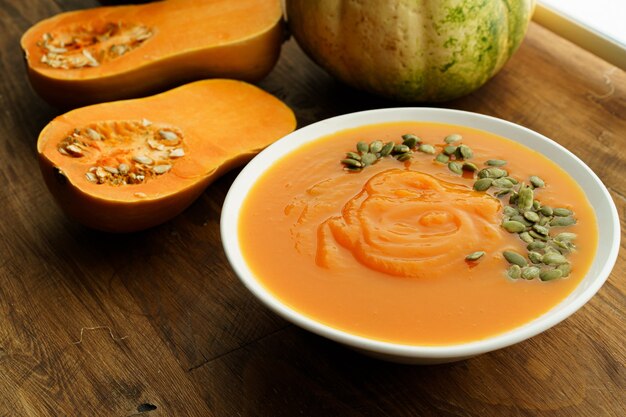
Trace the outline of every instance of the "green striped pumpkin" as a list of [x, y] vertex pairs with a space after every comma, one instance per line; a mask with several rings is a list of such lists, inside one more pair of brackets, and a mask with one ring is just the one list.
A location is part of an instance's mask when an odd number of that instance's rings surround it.
[[468, 94], [481, 86], [500, 70], [522, 42], [534, 8], [535, 0], [286, 0], [287, 18], [291, 32], [304, 51], [316, 62], [334, 76], [353, 87], [393, 99], [407, 102], [446, 101]]

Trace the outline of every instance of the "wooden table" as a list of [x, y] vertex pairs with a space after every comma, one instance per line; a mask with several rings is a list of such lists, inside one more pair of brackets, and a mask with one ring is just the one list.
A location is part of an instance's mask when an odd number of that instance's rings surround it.
[[[232, 172], [213, 184], [186, 212], [168, 223], [144, 232], [127, 235], [108, 235], [88, 230], [66, 218], [46, 190], [36, 162], [36, 137], [45, 124], [59, 113], [33, 94], [26, 77], [18, 38], [32, 23], [63, 10], [97, 5], [95, 1], [4, 0], [0, 7], [0, 145], [0, 205], [0, 416], [203, 416], [626, 416], [626, 333], [625, 329], [626, 253], [623, 249], [611, 277], [595, 297], [575, 315], [540, 336], [508, 348], [458, 363], [435, 366], [402, 366], [370, 359], [288, 324], [264, 308], [240, 283], [226, 263], [219, 237], [220, 210], [225, 195], [237, 172]], [[442, 105], [496, 116], [529, 127], [565, 145], [587, 163], [609, 187], [622, 219], [622, 237], [626, 218], [626, 74], [533, 23], [521, 49], [492, 81], [470, 96]], [[363, 109], [400, 105], [361, 94], [339, 84], [310, 62], [292, 40], [285, 44], [278, 67], [259, 85], [284, 100], [295, 110], [300, 126], [331, 116]]]

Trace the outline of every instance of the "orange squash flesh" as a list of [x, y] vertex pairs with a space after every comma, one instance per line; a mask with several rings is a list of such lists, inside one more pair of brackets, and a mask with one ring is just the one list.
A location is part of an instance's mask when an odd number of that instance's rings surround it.
[[[239, 79], [247, 81], [258, 81], [270, 72], [277, 61], [283, 39], [282, 15], [279, 0], [171, 0], [140, 5], [103, 7], [59, 14], [36, 24], [22, 36], [21, 45], [24, 51], [30, 80], [37, 93], [52, 104], [64, 107], [72, 107], [99, 102], [142, 96], [182, 83], [210, 77]], [[41, 60], [49, 52], [43, 41], [46, 36], [52, 36], [57, 47], [79, 52], [85, 48], [98, 62], [97, 66], [85, 65], [80, 67], [56, 68]], [[126, 36], [135, 25], [145, 29], [147, 38], [135, 43], [134, 48], [118, 55], [110, 52], [113, 48], [124, 48], [130, 41], [126, 38], [104, 39], [107, 25], [124, 25], [120, 35]], [[86, 35], [94, 44], [77, 48], [55, 41], [63, 37], [68, 42], [79, 34]], [[92, 34], [103, 36], [97, 40], [88, 37]]]
[[[180, 213], [194, 201], [214, 179], [229, 169], [247, 161], [263, 148], [293, 130], [296, 124], [293, 112], [278, 99], [258, 88], [241, 81], [216, 79], [195, 82], [151, 97], [99, 104], [77, 109], [57, 117], [42, 130], [37, 145], [41, 169], [46, 183], [56, 200], [69, 216], [92, 228], [114, 232], [126, 232], [144, 229], [164, 222]], [[157, 164], [139, 165], [147, 170], [146, 180], [139, 183], [111, 184], [111, 180], [119, 181], [121, 175], [108, 175], [108, 182], [102, 183], [95, 181], [94, 167], [106, 165], [117, 167], [134, 164], [132, 157], [153, 150], [148, 147], [125, 143], [119, 139], [84, 140], [83, 156], [77, 157], [67, 154], [64, 145], [76, 130], [85, 132], [86, 127], [105, 126], [99, 131], [103, 135], [119, 133], [124, 126], [141, 126], [142, 122], [172, 127], [183, 137], [176, 147], [185, 151], [183, 156], [169, 160], [170, 170], [158, 175], [151, 172]], [[106, 130], [111, 124], [117, 127]]]

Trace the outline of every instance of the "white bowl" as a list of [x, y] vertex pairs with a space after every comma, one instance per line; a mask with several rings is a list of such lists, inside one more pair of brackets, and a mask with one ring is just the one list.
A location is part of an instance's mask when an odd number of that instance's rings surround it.
[[[609, 276], [617, 257], [620, 241], [620, 225], [616, 207], [603, 183], [579, 158], [557, 143], [531, 130], [503, 120], [479, 114], [455, 110], [431, 108], [394, 108], [366, 111], [343, 115], [318, 122], [295, 131], [267, 148], [257, 156], [243, 169], [230, 188], [223, 206], [221, 220], [221, 237], [227, 257], [237, 275], [249, 290], [268, 307], [287, 320], [307, 330], [351, 347], [369, 355], [396, 362], [425, 364], [448, 362], [463, 359], [512, 345], [536, 335], [559, 323], [584, 305], [600, 288]], [[389, 343], [354, 335], [323, 324], [288, 307], [262, 286], [248, 266], [242, 253], [238, 236], [238, 220], [244, 199], [262, 173], [282, 157], [309, 142], [341, 130], [372, 124], [399, 121], [418, 121], [448, 123], [484, 130], [519, 142], [545, 155], [563, 168], [582, 188], [593, 205], [599, 229], [599, 245], [595, 259], [587, 275], [567, 298], [543, 315], [528, 323], [502, 334], [470, 343], [440, 346], [424, 346]]]

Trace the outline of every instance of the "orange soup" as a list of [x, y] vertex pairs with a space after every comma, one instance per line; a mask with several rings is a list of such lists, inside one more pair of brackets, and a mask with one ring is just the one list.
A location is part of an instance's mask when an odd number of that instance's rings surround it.
[[[559, 166], [535, 151], [510, 140], [482, 131], [444, 124], [407, 122], [380, 124], [342, 131], [304, 146], [278, 161], [258, 180], [247, 197], [238, 222], [242, 252], [251, 270], [268, 290], [294, 310], [337, 329], [377, 340], [406, 344], [445, 345], [479, 340], [501, 333], [533, 320], [560, 302], [576, 287], [591, 265], [597, 246], [597, 227], [593, 210], [581, 189]], [[406, 133], [416, 134], [426, 146], [401, 156], [398, 146], [389, 157], [380, 155], [380, 143], [371, 153], [378, 151], [378, 161], [366, 167], [348, 170], [347, 151], [354, 162], [364, 155], [355, 149], [357, 142], [390, 141], [401, 144]], [[463, 138], [456, 141], [443, 141], [453, 132]], [[524, 199], [522, 188], [532, 195], [530, 203]], [[461, 143], [469, 152], [458, 154]], [[456, 168], [447, 166], [456, 160]], [[557, 270], [556, 275], [543, 272]]]

